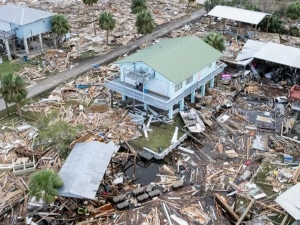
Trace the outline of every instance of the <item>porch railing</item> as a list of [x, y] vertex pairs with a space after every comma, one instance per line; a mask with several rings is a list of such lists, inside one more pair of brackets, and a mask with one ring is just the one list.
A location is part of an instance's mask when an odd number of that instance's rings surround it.
[[[115, 74], [110, 77], [105, 79], [105, 86], [109, 89], [122, 94], [130, 98], [133, 98], [137, 100], [156, 107], [160, 109], [167, 110], [172, 106], [177, 103], [183, 98], [190, 94], [197, 89], [214, 77], [223, 71], [226, 65], [227, 64], [221, 63], [218, 67], [207, 75], [202, 79], [192, 85], [176, 96], [171, 99], [164, 99], [159, 97], [152, 94], [144, 93], [131, 87], [125, 85], [120, 81], [114, 78], [120, 75], [118, 74], [120, 73]], [[113, 78], [112, 81], [108, 78]]]
[[16, 34], [15, 30], [11, 30], [13, 31], [6, 31], [8, 32], [0, 31], [0, 39], [5, 40], [7, 38], [14, 36]]

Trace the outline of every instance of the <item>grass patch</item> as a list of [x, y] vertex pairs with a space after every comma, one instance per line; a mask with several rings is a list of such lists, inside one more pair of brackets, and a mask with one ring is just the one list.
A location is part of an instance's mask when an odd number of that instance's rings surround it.
[[[277, 193], [273, 191], [273, 189], [272, 185], [267, 185], [271, 182], [266, 181], [266, 174], [275, 169], [275, 167], [268, 162], [263, 162], [261, 165], [262, 168], [261, 169], [254, 180], [254, 183], [265, 192], [266, 195], [270, 196], [274, 194], [276, 194]], [[260, 182], [258, 183], [257, 184], [256, 182]], [[264, 183], [265, 183], [267, 184], [263, 184]]]
[[3, 62], [4, 63], [0, 64], [0, 74], [6, 74], [20, 71], [23, 67], [31, 63], [29, 62], [23, 63], [17, 60], [16, 60], [12, 62], [10, 62], [7, 58], [3, 58]]
[[[131, 140], [131, 144], [136, 150], [140, 150], [144, 148], [142, 147], [146, 147], [152, 150], [157, 152], [159, 147], [161, 147], [165, 149], [170, 146], [171, 140], [175, 130], [176, 125], [183, 127], [184, 123], [179, 115], [173, 119], [175, 123], [171, 124], [167, 124], [158, 122], [152, 123], [150, 125], [150, 129], [152, 129], [152, 131], [148, 131], [148, 138], [147, 140], [144, 136], [139, 138], [132, 141]], [[178, 138], [181, 137], [184, 133], [180, 130], [178, 132]]]
[[82, 60], [95, 56], [95, 52], [91, 50], [87, 51], [81, 54], [77, 59], [77, 61], [80, 60]]
[[[277, 224], [281, 224], [282, 220], [284, 219], [284, 215], [279, 215], [278, 213], [278, 216], [272, 216], [268, 217], [273, 221], [271, 222], [275, 222]], [[285, 223], [285, 225], [291, 225], [295, 220], [292, 218], [288, 218]]]

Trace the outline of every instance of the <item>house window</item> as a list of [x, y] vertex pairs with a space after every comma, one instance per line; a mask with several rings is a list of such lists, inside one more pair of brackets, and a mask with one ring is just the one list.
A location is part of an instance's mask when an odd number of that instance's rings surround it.
[[181, 83], [175, 86], [175, 92], [181, 89], [182, 87], [182, 83]]
[[191, 78], [186, 79], [186, 84], [188, 84], [192, 82], [193, 78], [193, 76], [189, 77]]

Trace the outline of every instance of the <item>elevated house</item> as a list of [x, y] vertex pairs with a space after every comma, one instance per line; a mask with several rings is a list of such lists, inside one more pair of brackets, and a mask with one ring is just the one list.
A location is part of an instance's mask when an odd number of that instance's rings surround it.
[[4, 42], [9, 61], [11, 58], [11, 46], [15, 52], [16, 47], [16, 41], [24, 46], [25, 52], [29, 56], [28, 38], [38, 36], [41, 48], [41, 51], [43, 51], [42, 38], [42, 34], [51, 31], [52, 27], [51, 21], [54, 14], [49, 12], [34, 9], [26, 7], [10, 4], [6, 5], [0, 6], [0, 39]]
[[212, 88], [214, 81], [214, 77], [224, 70], [225, 64], [217, 62], [222, 54], [204, 42], [199, 38], [195, 36], [189, 36], [163, 40], [156, 44], [115, 62], [120, 68], [120, 73], [114, 75], [105, 79], [105, 86], [111, 90], [122, 94], [123, 100], [127, 97], [143, 102], [146, 110], [148, 105], [164, 110], [168, 110], [169, 117], [172, 118], [174, 105], [179, 104], [181, 111], [184, 106], [184, 98], [191, 94], [191, 102], [195, 103], [195, 91], [201, 87], [201, 92], [204, 96], [205, 90], [205, 84], [209, 81]]

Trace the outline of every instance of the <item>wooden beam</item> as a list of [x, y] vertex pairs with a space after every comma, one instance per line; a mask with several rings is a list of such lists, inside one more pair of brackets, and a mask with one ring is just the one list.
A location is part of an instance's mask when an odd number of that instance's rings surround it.
[[223, 28], [223, 35], [225, 31], [226, 19], [224, 19]]
[[255, 201], [252, 199], [248, 199], [251, 200], [250, 204], [248, 205], [244, 212], [240, 217], [236, 224], [237, 225], [239, 225], [243, 220], [246, 216], [248, 212], [254, 203]]
[[212, 19], [211, 15], [209, 18], [209, 26], [208, 27], [210, 32], [211, 28], [211, 17]]
[[239, 34], [241, 26], [241, 22], [239, 21], [238, 31], [237, 34]]
[[236, 221], [240, 220], [239, 219], [239, 216], [235, 213], [227, 203], [228, 202], [226, 202], [222, 199], [221, 195], [217, 194], [215, 194], [215, 198], [225, 211]]
[[111, 108], [113, 108], [113, 92], [114, 91], [110, 90], [111, 98], [110, 102], [111, 100]]

